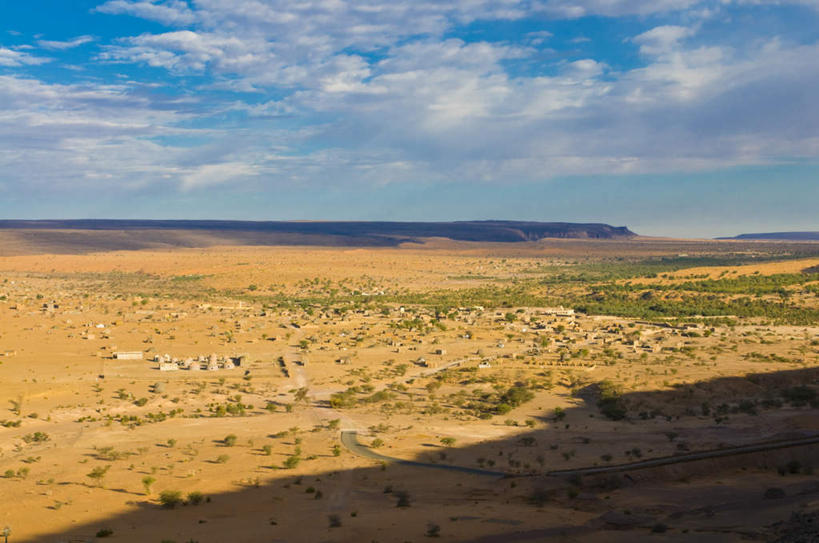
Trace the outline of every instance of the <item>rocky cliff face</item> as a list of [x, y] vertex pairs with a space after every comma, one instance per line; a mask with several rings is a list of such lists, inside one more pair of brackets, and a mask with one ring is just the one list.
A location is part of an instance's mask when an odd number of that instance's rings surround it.
[[366, 245], [377, 244], [391, 245], [431, 237], [439, 237], [462, 241], [510, 242], [535, 241], [545, 238], [623, 239], [636, 235], [627, 228], [595, 223], [586, 224], [574, 223], [505, 221], [415, 222], [259, 221], [201, 221], [179, 220], [96, 220], [0, 221], [0, 229], [35, 230], [136, 231], [202, 231], [226, 233], [246, 233], [305, 236], [317, 236], [315, 244], [320, 244], [320, 237], [327, 236], [344, 240], [346, 244], [356, 245], [360, 242]]

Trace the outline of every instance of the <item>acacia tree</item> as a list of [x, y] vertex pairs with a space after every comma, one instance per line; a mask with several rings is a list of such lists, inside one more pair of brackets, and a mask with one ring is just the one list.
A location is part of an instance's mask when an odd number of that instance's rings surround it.
[[86, 476], [96, 482], [96, 484], [99, 488], [103, 486], [105, 476], [110, 468], [110, 464], [109, 466], [98, 466], [92, 469]]
[[142, 483], [144, 487], [146, 495], [150, 495], [151, 491], [151, 486], [156, 482], [155, 478], [149, 475], [146, 476], [142, 478]]

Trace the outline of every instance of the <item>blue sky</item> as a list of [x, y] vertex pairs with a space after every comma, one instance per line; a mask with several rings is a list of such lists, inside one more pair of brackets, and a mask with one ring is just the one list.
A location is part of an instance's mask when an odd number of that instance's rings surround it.
[[819, 230], [819, 0], [414, 0], [34, 0], [18, 2], [0, 0], [0, 216], [10, 218], [82, 218], [379, 219], [413, 220], [510, 219], [608, 222], [649, 235], [707, 237], [753, 231]]

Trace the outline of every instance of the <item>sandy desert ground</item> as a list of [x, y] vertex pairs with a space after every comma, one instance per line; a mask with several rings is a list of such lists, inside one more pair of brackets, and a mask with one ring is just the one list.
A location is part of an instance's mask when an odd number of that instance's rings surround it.
[[[816, 245], [650, 240], [619, 242], [548, 241], [517, 244], [472, 244], [432, 240], [395, 248], [214, 246], [73, 254], [17, 245], [0, 257], [0, 476], [0, 527], [10, 527], [9, 541], [290, 541], [625, 541], [634, 539], [684, 541], [797, 541], [819, 524], [819, 483], [814, 474], [817, 445], [591, 477], [548, 475], [557, 470], [620, 464], [746, 444], [818, 435], [819, 309], [819, 249]], [[430, 464], [417, 466], [375, 461], [343, 446], [341, 432], [355, 430], [363, 446], [386, 456]], [[487, 473], [465, 473], [440, 466], [469, 467]], [[139, 359], [119, 359], [126, 351], [138, 353]], [[680, 307], [684, 314], [668, 315], [668, 307]]]

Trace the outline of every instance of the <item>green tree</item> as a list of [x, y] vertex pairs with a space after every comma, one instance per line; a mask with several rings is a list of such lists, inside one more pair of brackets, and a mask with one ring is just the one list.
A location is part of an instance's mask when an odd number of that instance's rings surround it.
[[444, 446], [449, 447], [453, 446], [455, 444], [456, 440], [455, 438], [451, 437], [444, 437], [440, 439], [440, 441]]
[[152, 485], [156, 482], [155, 478], [149, 475], [146, 476], [142, 478], [142, 483], [145, 490], [145, 495], [150, 495]]
[[107, 473], [111, 466], [98, 466], [94, 468], [86, 476], [94, 481], [98, 487], [103, 487], [104, 479]]

